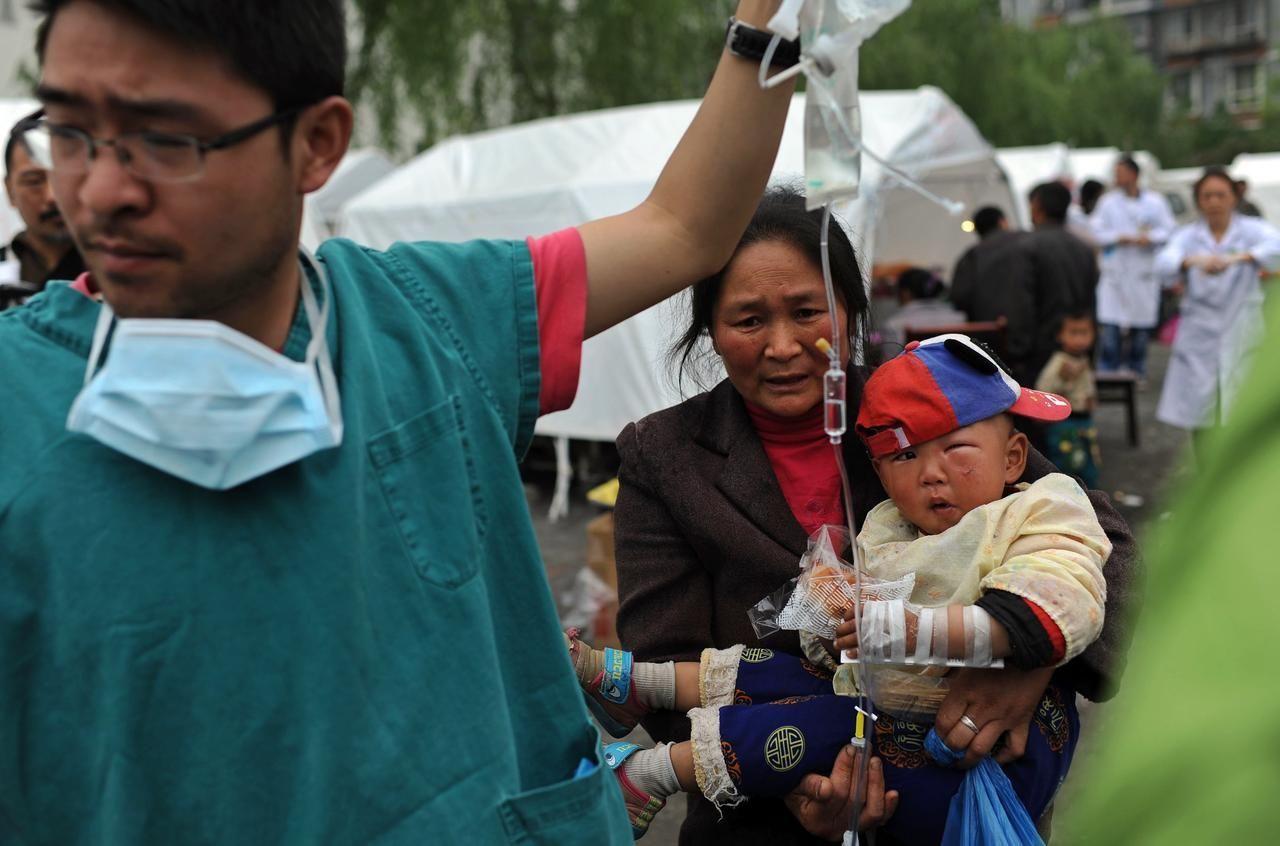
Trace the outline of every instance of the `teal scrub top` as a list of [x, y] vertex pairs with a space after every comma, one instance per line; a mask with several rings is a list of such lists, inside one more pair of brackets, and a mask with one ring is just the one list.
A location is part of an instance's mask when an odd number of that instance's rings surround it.
[[[516, 462], [531, 440], [539, 396], [539, 355], [532, 261], [524, 243], [400, 244], [383, 253], [331, 240], [318, 253], [331, 278], [333, 305], [328, 331], [346, 424], [343, 444], [225, 492], [211, 492], [162, 473], [64, 428], [70, 405], [81, 387], [99, 305], [59, 283], [0, 322], [0, 655], [0, 844], [38, 844], [575, 844], [630, 843], [632, 838], [619, 788], [598, 757], [598, 740], [572, 674], [532, 530]], [[310, 330], [297, 318], [284, 353], [301, 360]]]

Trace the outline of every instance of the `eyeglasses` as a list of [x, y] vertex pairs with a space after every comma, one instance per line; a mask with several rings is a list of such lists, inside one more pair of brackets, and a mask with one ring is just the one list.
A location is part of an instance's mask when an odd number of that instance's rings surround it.
[[61, 174], [87, 173], [102, 148], [112, 147], [120, 164], [128, 173], [142, 180], [171, 183], [193, 181], [204, 174], [206, 154], [239, 144], [272, 127], [292, 120], [305, 106], [284, 110], [211, 139], [202, 139], [191, 135], [148, 131], [126, 132], [113, 139], [99, 139], [76, 127], [50, 123], [45, 117], [35, 117], [21, 123], [13, 130], [30, 151], [34, 162], [50, 171]]

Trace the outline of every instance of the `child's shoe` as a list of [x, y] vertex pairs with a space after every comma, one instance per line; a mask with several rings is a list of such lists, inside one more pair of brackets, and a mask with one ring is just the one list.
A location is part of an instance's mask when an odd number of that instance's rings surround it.
[[608, 648], [601, 653], [579, 640], [580, 630], [572, 628], [565, 632], [566, 643], [580, 683], [586, 696], [586, 701], [593, 715], [612, 737], [625, 737], [650, 710], [638, 701], [632, 679], [632, 656], [630, 652]]
[[629, 756], [642, 748], [635, 744], [619, 742], [605, 746], [603, 755], [604, 761], [613, 771], [621, 788], [632, 827], [634, 839], [640, 839], [646, 832], [648, 827], [656, 815], [665, 805], [666, 800], [656, 798], [640, 790], [630, 781], [623, 767], [624, 763]]

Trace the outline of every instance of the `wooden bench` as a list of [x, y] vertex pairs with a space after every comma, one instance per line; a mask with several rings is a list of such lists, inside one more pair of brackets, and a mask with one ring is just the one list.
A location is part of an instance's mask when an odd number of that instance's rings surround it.
[[1135, 374], [1124, 372], [1103, 373], [1099, 372], [1096, 376], [1098, 403], [1124, 403], [1126, 412], [1127, 433], [1129, 444], [1135, 448], [1139, 446], [1139, 427], [1137, 403], [1137, 378]]

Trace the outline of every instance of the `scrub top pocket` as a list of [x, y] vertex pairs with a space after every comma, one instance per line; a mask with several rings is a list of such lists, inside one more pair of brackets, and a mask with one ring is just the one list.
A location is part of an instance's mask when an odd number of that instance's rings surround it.
[[471, 579], [478, 571], [479, 540], [483, 532], [484, 507], [477, 482], [460, 399], [452, 396], [437, 405], [377, 435], [367, 442], [370, 460], [406, 552], [421, 577], [430, 584], [454, 589]]
[[513, 846], [597, 846], [610, 843], [629, 842], [632, 838], [627, 828], [618, 824], [622, 817], [615, 811], [623, 800], [613, 773], [601, 760], [598, 735], [593, 727], [584, 727], [584, 736], [580, 746], [584, 758], [592, 767], [580, 777], [571, 778], [508, 798], [499, 807], [509, 844]]

